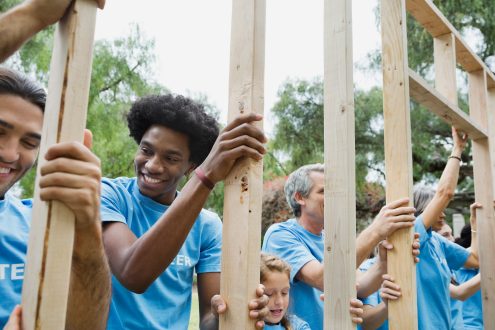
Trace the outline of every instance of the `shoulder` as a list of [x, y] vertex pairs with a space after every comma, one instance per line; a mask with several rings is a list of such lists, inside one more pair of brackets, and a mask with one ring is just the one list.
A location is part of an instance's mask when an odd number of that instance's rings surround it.
[[214, 212], [203, 208], [198, 216], [198, 220], [207, 224], [220, 224], [221, 226], [221, 220], [217, 213]]
[[264, 245], [272, 243], [275, 241], [288, 240], [296, 239], [298, 237], [296, 229], [294, 223], [296, 219], [289, 219], [289, 220], [271, 225], [265, 234], [264, 239]]

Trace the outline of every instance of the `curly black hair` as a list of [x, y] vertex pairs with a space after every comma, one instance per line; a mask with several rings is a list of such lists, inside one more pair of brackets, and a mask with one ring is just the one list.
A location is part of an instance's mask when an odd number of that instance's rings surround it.
[[152, 125], [161, 125], [187, 135], [189, 139], [190, 161], [199, 166], [206, 158], [219, 134], [219, 127], [217, 121], [211, 116], [206, 113], [202, 105], [186, 97], [179, 95], [176, 96], [169, 94], [167, 95], [152, 95], [141, 98], [133, 104], [127, 116], [128, 126], [130, 132], [130, 136], [139, 144], [143, 136]]
[[465, 248], [469, 248], [471, 245], [471, 224], [467, 223], [462, 229], [459, 237], [455, 239], [455, 243], [464, 247]]

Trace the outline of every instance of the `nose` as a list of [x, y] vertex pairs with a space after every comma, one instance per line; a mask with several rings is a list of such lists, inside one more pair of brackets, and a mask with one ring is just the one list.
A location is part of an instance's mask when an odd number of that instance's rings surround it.
[[19, 150], [19, 145], [16, 140], [10, 139], [7, 141], [3, 141], [0, 145], [0, 161], [7, 163], [12, 163], [18, 160], [20, 155]]
[[156, 155], [154, 155], [154, 156], [147, 160], [147, 161], [145, 164], [145, 169], [150, 173], [160, 173], [163, 171], [163, 167], [160, 158]]
[[280, 306], [283, 302], [282, 296], [279, 294], [277, 294], [275, 298], [275, 304], [276, 306]]

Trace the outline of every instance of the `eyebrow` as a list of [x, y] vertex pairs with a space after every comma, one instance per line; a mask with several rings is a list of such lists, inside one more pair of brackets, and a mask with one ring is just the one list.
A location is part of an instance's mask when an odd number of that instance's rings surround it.
[[[8, 129], [13, 129], [15, 128], [14, 125], [11, 124], [1, 119], [0, 120], [0, 126], [1, 126]], [[30, 132], [26, 134], [29, 137], [39, 140], [41, 140], [41, 135], [37, 133]]]

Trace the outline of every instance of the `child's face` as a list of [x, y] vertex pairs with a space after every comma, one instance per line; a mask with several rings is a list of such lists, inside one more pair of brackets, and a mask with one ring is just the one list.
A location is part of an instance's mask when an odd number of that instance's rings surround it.
[[265, 292], [269, 298], [268, 309], [269, 307], [269, 313], [264, 320], [270, 323], [277, 323], [281, 321], [287, 310], [289, 303], [289, 293], [290, 285], [288, 275], [277, 271], [268, 273], [263, 284], [265, 287]]

